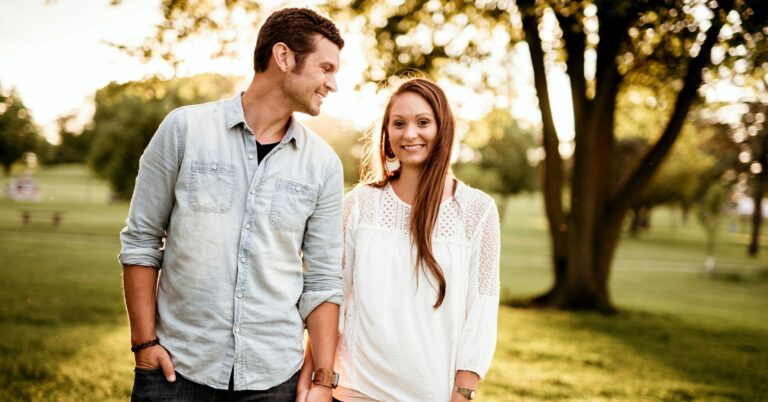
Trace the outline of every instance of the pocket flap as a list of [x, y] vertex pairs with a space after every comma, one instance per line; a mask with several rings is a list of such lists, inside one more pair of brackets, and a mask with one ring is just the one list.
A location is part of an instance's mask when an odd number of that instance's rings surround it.
[[314, 200], [317, 198], [318, 186], [314, 185], [305, 184], [281, 177], [277, 177], [276, 190], [296, 195], [303, 198]]
[[234, 176], [234, 165], [228, 164], [224, 164], [216, 162], [211, 162], [205, 161], [193, 160], [191, 164], [192, 172], [197, 173], [215, 174], [219, 174], [229, 176]]

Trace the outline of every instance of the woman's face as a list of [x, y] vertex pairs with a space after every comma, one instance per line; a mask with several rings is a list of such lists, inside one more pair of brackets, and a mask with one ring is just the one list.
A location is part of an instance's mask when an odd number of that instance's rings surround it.
[[438, 129], [434, 112], [427, 101], [419, 95], [411, 92], [405, 92], [395, 97], [392, 103], [387, 128], [391, 148], [401, 163], [403, 169], [423, 168], [434, 145]]

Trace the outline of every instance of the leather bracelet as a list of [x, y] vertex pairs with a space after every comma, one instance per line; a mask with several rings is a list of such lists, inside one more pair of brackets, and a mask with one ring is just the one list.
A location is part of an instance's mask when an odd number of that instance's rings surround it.
[[135, 353], [136, 352], [138, 351], [152, 346], [159, 345], [159, 341], [157, 338], [141, 343], [140, 344], [134, 345], [131, 347], [131, 351]]

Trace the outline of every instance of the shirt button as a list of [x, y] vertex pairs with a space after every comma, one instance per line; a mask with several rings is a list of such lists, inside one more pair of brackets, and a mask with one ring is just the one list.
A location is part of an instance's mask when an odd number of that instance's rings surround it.
[[254, 160], [254, 155], [252, 154], [248, 154], [248, 159], [252, 160], [253, 158]]
[[294, 192], [298, 192], [300, 191], [300, 187], [296, 186], [295, 188], [294, 186]]
[[234, 331], [235, 333], [239, 333], [240, 331], [240, 329], [239, 328], [235, 328]]
[[237, 298], [241, 298], [243, 297], [243, 293], [238, 293], [237, 296]]
[[245, 259], [244, 257], [239, 260], [243, 263], [247, 262], [246, 261], [246, 257]]
[[250, 194], [255, 194], [255, 189], [251, 189], [250, 192]]
[[246, 229], [251, 229], [251, 224], [247, 224], [245, 225]]
[[216, 170], [218, 169], [218, 165], [216, 164], [214, 164], [211, 166], [212, 170]]

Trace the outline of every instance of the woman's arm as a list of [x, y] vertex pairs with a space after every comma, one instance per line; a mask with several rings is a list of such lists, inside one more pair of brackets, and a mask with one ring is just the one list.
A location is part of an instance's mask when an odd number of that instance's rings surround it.
[[[495, 351], [500, 284], [499, 279], [500, 229], [498, 212], [492, 199], [488, 197], [484, 200], [485, 209], [474, 233], [464, 326], [460, 335], [457, 362], [456, 385], [474, 391], [480, 379], [484, 377], [489, 368]], [[453, 389], [452, 394], [452, 401], [467, 400]]]

